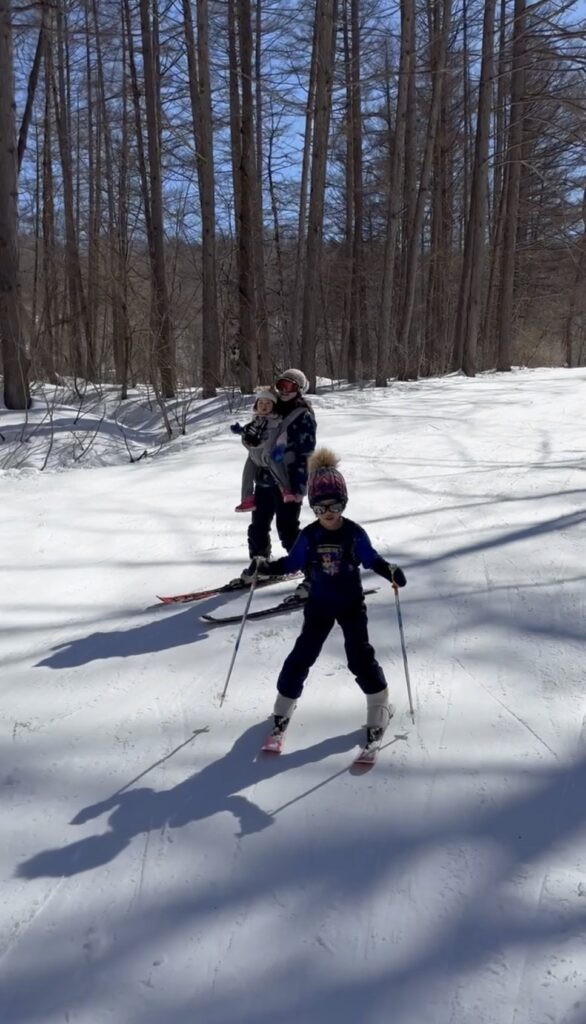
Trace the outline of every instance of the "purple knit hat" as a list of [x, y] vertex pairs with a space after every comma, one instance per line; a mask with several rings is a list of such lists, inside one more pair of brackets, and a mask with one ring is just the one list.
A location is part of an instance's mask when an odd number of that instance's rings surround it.
[[348, 494], [345, 479], [337, 468], [338, 459], [330, 450], [320, 447], [310, 458], [308, 462], [309, 475], [308, 480], [308, 500], [311, 507], [325, 500], [332, 500], [346, 504], [348, 500]]

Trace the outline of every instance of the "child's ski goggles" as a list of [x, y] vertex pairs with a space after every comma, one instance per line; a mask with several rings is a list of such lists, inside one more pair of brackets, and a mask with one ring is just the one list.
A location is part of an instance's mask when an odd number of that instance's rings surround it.
[[332, 502], [327, 504], [313, 504], [311, 507], [316, 516], [322, 516], [328, 512], [332, 512], [336, 514], [341, 514], [345, 508], [345, 502]]

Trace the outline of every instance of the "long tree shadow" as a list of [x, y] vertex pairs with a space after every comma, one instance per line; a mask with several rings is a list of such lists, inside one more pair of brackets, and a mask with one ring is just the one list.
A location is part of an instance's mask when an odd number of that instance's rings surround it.
[[38, 662], [35, 667], [46, 667], [54, 669], [74, 668], [99, 660], [130, 657], [172, 649], [191, 644], [209, 636], [209, 629], [200, 620], [199, 616], [214, 610], [224, 602], [216, 597], [206, 602], [198, 602], [197, 607], [181, 608], [181, 612], [169, 615], [167, 609], [162, 607], [163, 615], [149, 622], [131, 628], [108, 631], [100, 631], [55, 646], [49, 655]]
[[246, 730], [227, 754], [171, 789], [161, 791], [145, 788], [119, 791], [109, 798], [81, 810], [71, 822], [79, 825], [108, 813], [108, 832], [88, 837], [60, 848], [43, 851], [18, 866], [16, 876], [30, 879], [41, 877], [66, 877], [90, 870], [111, 861], [126, 848], [135, 836], [165, 827], [178, 828], [226, 811], [231, 812], [240, 825], [240, 837], [264, 830], [274, 822], [274, 816], [265, 812], [239, 792], [260, 781], [297, 767], [317, 762], [334, 754], [349, 750], [358, 743], [358, 730], [325, 740], [305, 749], [276, 756], [258, 754], [267, 729], [267, 723], [263, 721]]

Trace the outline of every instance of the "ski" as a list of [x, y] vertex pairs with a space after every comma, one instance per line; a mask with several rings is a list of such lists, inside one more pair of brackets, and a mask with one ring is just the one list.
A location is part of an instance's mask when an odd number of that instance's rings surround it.
[[[247, 616], [247, 620], [261, 619], [293, 611], [305, 605], [307, 598], [300, 598], [296, 599], [292, 594], [289, 598], [267, 608], [251, 612]], [[242, 612], [241, 614], [226, 616], [215, 616], [212, 614], [205, 614], [200, 616], [200, 621], [215, 625], [223, 625], [234, 624], [240, 622], [242, 618]], [[365, 596], [376, 592], [378, 588], [373, 588], [364, 591]]]
[[[206, 590], [181, 594], [166, 596], [157, 595], [158, 600], [164, 604], [185, 603], [189, 603], [213, 597], [224, 593], [237, 592], [249, 589], [251, 583], [242, 581], [238, 576], [237, 578], [224, 585]], [[297, 573], [276, 577], [266, 580], [260, 580], [256, 585], [256, 589], [264, 587], [280, 582], [296, 579], [301, 574]]]
[[373, 767], [375, 764], [382, 745], [382, 740], [363, 747], [355, 758], [352, 763], [352, 769], [356, 769], [356, 773], [361, 773]]

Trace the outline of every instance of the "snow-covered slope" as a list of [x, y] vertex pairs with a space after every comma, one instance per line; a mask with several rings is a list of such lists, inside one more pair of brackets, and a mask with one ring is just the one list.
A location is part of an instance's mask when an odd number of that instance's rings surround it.
[[[235, 515], [243, 449], [227, 429], [231, 415], [221, 402], [193, 404], [186, 439], [130, 466], [125, 443], [66, 473], [0, 473], [1, 596], [0, 651], [2, 839], [0, 1021], [17, 1024], [352, 1024], [585, 1024], [586, 832], [586, 733], [584, 714], [586, 457], [584, 449], [585, 371], [541, 370], [395, 385], [384, 390], [324, 390], [315, 400], [320, 440], [338, 451], [350, 493], [349, 516], [364, 525], [379, 552], [404, 566], [409, 582], [401, 597], [416, 705], [415, 725], [409, 717], [394, 603], [385, 584], [369, 600], [371, 638], [388, 677], [397, 712], [375, 771], [358, 778], [348, 771], [364, 719], [363, 698], [346, 668], [341, 634], [335, 630], [311, 674], [280, 759], [259, 760], [278, 669], [299, 629], [300, 613], [247, 624], [224, 706], [218, 706], [238, 627], [208, 630], [198, 619], [201, 611], [243, 607], [244, 597], [211, 599], [196, 606], [155, 607], [155, 594], [199, 588], [234, 576], [246, 562], [246, 517]], [[283, 585], [254, 596], [258, 608], [289, 589]], [[131, 444], [152, 449], [157, 431], [145, 438], [137, 425]], [[0, 428], [7, 438], [17, 419], [4, 412]], [[67, 462], [61, 436], [56, 464]]]

